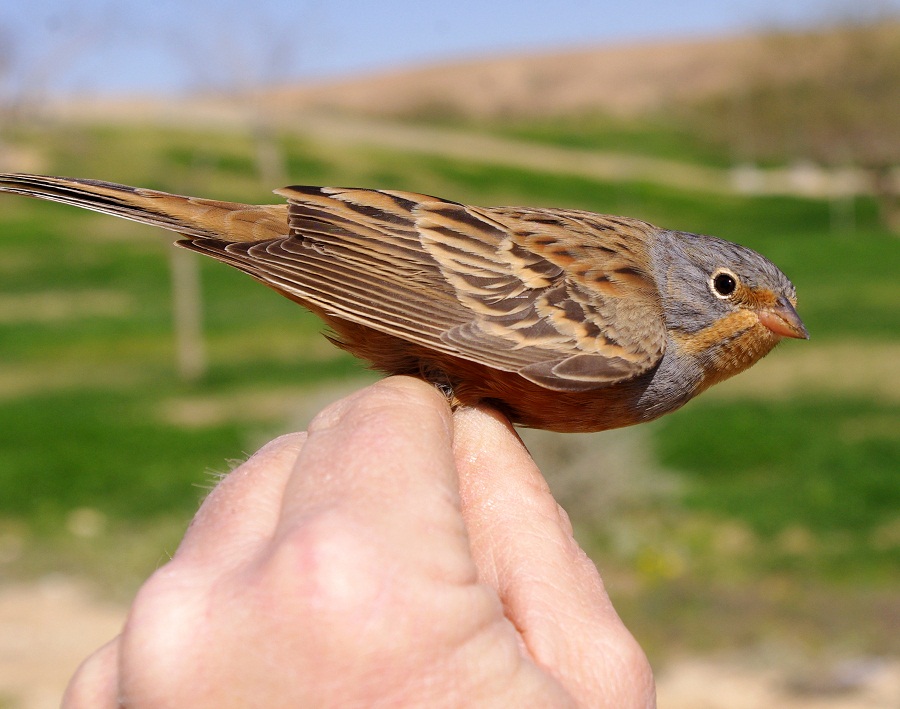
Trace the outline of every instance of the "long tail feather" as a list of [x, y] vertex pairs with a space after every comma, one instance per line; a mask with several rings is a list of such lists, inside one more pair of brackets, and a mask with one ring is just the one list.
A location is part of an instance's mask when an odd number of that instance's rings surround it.
[[112, 215], [176, 232], [190, 238], [214, 237], [239, 242], [253, 242], [282, 237], [289, 233], [287, 204], [251, 205], [170, 194], [163, 192], [101, 181], [8, 173], [0, 173], [0, 192], [7, 192], [57, 202]]

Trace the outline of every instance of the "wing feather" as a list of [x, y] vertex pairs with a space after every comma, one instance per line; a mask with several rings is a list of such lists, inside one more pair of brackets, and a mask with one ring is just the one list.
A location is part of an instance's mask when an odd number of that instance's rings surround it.
[[636, 376], [657, 364], [665, 345], [664, 322], [653, 281], [637, 264], [647, 263], [646, 240], [655, 228], [642, 222], [576, 211], [511, 208], [476, 208], [411, 192], [329, 188], [293, 187], [276, 191], [289, 201], [289, 236], [251, 244], [196, 237], [187, 246], [233, 264], [270, 285], [335, 316], [391, 334], [441, 352], [472, 359], [494, 368], [517, 373], [546, 387], [562, 391], [584, 391]]
[[228, 263], [304, 304], [332, 316], [338, 330], [342, 320], [386, 333], [436, 351], [468, 359], [498, 370], [515, 372], [543, 386], [560, 391], [586, 391], [642, 374], [661, 360], [667, 337], [656, 285], [646, 270], [656, 229], [641, 221], [572, 210], [472, 207], [412, 192], [321, 187], [289, 187], [277, 191], [288, 204], [250, 205], [175, 195], [100, 181], [0, 173], [0, 190], [66, 203], [173, 230], [187, 237], [182, 245]]

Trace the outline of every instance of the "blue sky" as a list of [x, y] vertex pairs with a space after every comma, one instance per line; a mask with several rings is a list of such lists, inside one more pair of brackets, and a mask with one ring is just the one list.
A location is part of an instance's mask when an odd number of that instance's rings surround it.
[[358, 0], [244, 0], [155, 0], [149, 3], [120, 0], [21, 0], [0, 6], [0, 92], [21, 94], [178, 92], [205, 86], [230, 86], [349, 75], [405, 65], [526, 50], [541, 50], [659, 38], [711, 35], [777, 26], [804, 24], [888, 8], [900, 13], [900, 0], [681, 0], [587, 1], [527, 3], [522, 0], [384, 0], [375, 3]]

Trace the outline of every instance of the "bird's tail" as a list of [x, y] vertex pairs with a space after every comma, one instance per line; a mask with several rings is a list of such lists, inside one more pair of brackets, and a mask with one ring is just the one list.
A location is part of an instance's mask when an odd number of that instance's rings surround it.
[[100, 181], [24, 174], [0, 173], [0, 191], [58, 202], [120, 217], [141, 223], [157, 226], [183, 235], [190, 239], [211, 237], [229, 241], [254, 242], [285, 236], [288, 232], [288, 208], [286, 204], [266, 205], [251, 205], [175, 195], [153, 190]]

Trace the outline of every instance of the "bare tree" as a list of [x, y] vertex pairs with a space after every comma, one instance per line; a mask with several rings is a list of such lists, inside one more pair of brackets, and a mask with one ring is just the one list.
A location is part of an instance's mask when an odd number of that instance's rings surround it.
[[182, 61], [194, 78], [193, 83], [203, 92], [215, 91], [221, 96], [232, 99], [242, 108], [256, 147], [256, 163], [260, 178], [266, 185], [281, 184], [287, 180], [287, 169], [278, 138], [276, 121], [253, 96], [261, 89], [287, 80], [302, 46], [303, 23], [297, 22], [296, 12], [289, 23], [276, 10], [257, 5], [248, 13], [246, 3], [228, 1], [217, 4], [215, 18], [210, 18], [211, 25], [203, 36], [170, 34], [168, 40], [170, 48]]

